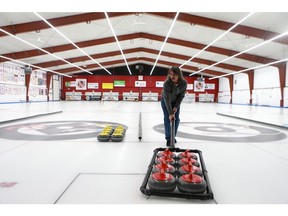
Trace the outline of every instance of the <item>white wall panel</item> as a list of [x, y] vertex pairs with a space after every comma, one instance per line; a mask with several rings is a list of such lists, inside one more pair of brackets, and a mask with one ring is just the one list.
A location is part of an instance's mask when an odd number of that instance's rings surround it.
[[288, 84], [288, 62], [286, 62], [286, 80], [285, 85], [287, 88]]
[[59, 101], [60, 99], [60, 85], [58, 76], [57, 74], [57, 79], [55, 74], [53, 77], [53, 86], [52, 84], [53, 89], [52, 91], [53, 99], [52, 96], [50, 100], [52, 99], [54, 101]]
[[0, 103], [13, 102], [22, 102], [26, 101], [26, 87], [24, 86], [9, 85], [1, 84], [0, 82]]
[[233, 90], [249, 90], [249, 83], [248, 74], [244, 73], [239, 73], [241, 74], [237, 74], [233, 76]]
[[249, 104], [250, 102], [250, 91], [248, 90], [236, 90], [238, 91], [233, 91], [232, 94], [232, 103], [245, 104]]
[[279, 88], [272, 88], [274, 89], [270, 90], [271, 95], [270, 96], [270, 106], [280, 106], [281, 94], [281, 89]]
[[225, 91], [223, 92], [219, 92], [218, 95], [218, 102], [221, 103], [230, 103], [230, 97], [231, 99], [230, 91]]
[[226, 91], [230, 91], [229, 80], [228, 78], [220, 78], [219, 81], [219, 92]]
[[288, 87], [285, 87], [284, 90], [284, 100], [283, 98], [284, 102], [284, 107], [288, 107]]
[[275, 106], [280, 106], [280, 101], [281, 95], [280, 88], [269, 88], [265, 89], [257, 89], [253, 90], [252, 97], [252, 103], [256, 105], [260, 105]]
[[279, 75], [278, 68], [270, 66], [264, 68], [258, 69], [254, 71], [254, 89], [271, 88], [280, 87]]

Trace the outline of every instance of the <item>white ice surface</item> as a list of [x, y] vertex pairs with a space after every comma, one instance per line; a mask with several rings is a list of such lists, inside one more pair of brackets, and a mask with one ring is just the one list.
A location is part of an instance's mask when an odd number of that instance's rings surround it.
[[[100, 121], [115, 122], [127, 125], [128, 129], [124, 141], [119, 143], [110, 142], [106, 143], [98, 142], [96, 137], [83, 139], [73, 139], [50, 141], [22, 140], [5, 139], [0, 136], [0, 184], [4, 182], [18, 182], [12, 188], [0, 187], [0, 203], [54, 203], [57, 199], [59, 203], [198, 203], [214, 203], [213, 199], [207, 202], [195, 200], [189, 201], [181, 199], [169, 199], [161, 197], [151, 197], [148, 201], [139, 189], [148, 166], [154, 149], [165, 146], [164, 135], [157, 132], [152, 129], [155, 125], [162, 124], [163, 118], [160, 102], [103, 102], [64, 102], [40, 103], [47, 106], [46, 111], [63, 110], [63, 113], [0, 125], [0, 129], [3, 127], [24, 124], [54, 121]], [[213, 141], [190, 139], [177, 137], [178, 147], [183, 148], [198, 149], [202, 151], [204, 157], [216, 203], [288, 203], [287, 195], [288, 191], [288, 150], [287, 139], [271, 142], [237, 142], [233, 142]], [[238, 110], [240, 106], [234, 106], [219, 104], [209, 104], [193, 103], [191, 104], [182, 104], [180, 117], [182, 122], [209, 122], [232, 123], [245, 126], [255, 126], [272, 129], [287, 135], [287, 131], [236, 119], [216, 115], [218, 111]], [[138, 122], [139, 112], [142, 112], [143, 134], [143, 142], [138, 142]], [[22, 111], [22, 115], [36, 113], [39, 105], [31, 103]], [[185, 126], [180, 124], [179, 130], [188, 133], [196, 132], [195, 128]], [[99, 174], [117, 174], [118, 184], [113, 186], [109, 180], [111, 176]], [[130, 188], [117, 187], [129, 181]], [[215, 135], [224, 137], [228, 135], [215, 132]], [[257, 135], [256, 131], [249, 131], [250, 135]], [[105, 190], [102, 186], [109, 185], [109, 190]], [[130, 195], [123, 196], [123, 189]], [[10, 104], [11, 109], [16, 104]], [[63, 193], [70, 184], [67, 192]], [[77, 175], [76, 180], [70, 185]]]

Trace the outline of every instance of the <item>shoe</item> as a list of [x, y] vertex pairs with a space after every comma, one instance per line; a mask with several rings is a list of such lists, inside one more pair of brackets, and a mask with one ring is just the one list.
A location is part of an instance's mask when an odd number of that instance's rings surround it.
[[166, 142], [166, 146], [170, 146], [171, 142], [172, 141], [168, 140]]

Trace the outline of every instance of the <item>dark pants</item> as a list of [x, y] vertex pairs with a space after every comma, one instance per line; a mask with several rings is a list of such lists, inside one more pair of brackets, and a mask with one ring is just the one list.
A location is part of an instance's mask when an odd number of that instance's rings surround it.
[[[169, 113], [166, 106], [164, 99], [162, 98], [161, 102], [161, 106], [163, 111], [164, 117], [165, 136], [166, 141], [167, 140], [170, 140], [171, 134], [171, 129], [170, 124]], [[175, 114], [175, 136], [176, 136], [178, 128], [180, 121], [179, 117], [180, 111], [180, 106], [177, 110], [177, 112]], [[172, 104], [172, 109], [173, 109], [175, 104]]]

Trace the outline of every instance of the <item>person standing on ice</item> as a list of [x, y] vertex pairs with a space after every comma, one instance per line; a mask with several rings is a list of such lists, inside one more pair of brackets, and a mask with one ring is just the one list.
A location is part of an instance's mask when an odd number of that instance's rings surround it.
[[[168, 146], [170, 146], [170, 135], [171, 137], [170, 130], [170, 122], [175, 119], [175, 136], [176, 136], [178, 128], [180, 121], [179, 117], [180, 111], [180, 106], [182, 101], [185, 96], [185, 94], [187, 87], [187, 81], [185, 80], [181, 71], [178, 67], [173, 66], [168, 72], [168, 74], [163, 86], [161, 102], [161, 106], [163, 111], [164, 117], [165, 134], [166, 144]], [[175, 142], [176, 144], [176, 139]]]

